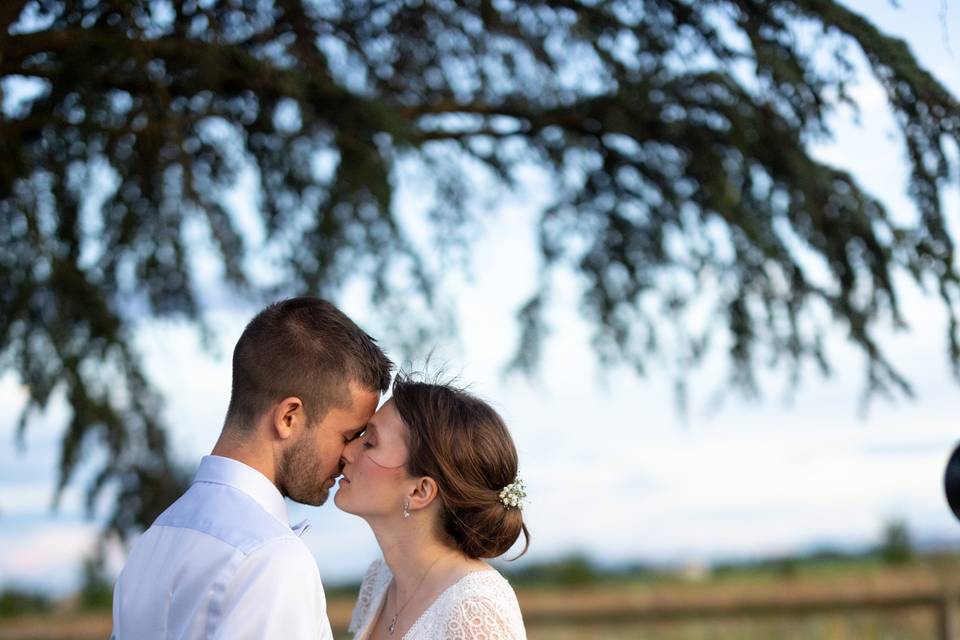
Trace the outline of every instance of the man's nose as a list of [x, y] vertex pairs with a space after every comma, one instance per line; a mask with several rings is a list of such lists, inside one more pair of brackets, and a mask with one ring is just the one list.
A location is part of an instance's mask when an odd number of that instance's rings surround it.
[[352, 463], [354, 458], [355, 445], [359, 442], [359, 438], [355, 438], [357, 439], [352, 440], [345, 445], [340, 459], [341, 467], [348, 462]]

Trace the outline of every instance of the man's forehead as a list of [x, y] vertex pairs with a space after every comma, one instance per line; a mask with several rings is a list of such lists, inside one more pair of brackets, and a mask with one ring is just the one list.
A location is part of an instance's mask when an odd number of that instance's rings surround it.
[[372, 407], [365, 407], [359, 403], [355, 403], [352, 407], [345, 409], [333, 410], [339, 413], [334, 419], [330, 421], [335, 430], [344, 433], [350, 432], [365, 428], [373, 413]]
[[351, 383], [348, 403], [344, 406], [344, 410], [348, 413], [359, 417], [364, 422], [375, 411], [379, 402], [380, 396], [379, 392], [375, 391], [371, 391], [355, 385]]

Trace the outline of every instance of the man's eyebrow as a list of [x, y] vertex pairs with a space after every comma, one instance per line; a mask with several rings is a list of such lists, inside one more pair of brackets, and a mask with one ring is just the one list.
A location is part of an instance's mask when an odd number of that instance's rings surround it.
[[366, 431], [374, 425], [369, 422], [365, 423], [365, 424], [355, 427], [351, 430], [354, 435], [355, 436]]

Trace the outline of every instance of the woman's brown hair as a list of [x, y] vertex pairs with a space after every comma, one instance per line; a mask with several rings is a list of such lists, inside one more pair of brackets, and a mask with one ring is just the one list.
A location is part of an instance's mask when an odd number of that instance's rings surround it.
[[517, 477], [518, 457], [514, 443], [502, 419], [489, 404], [452, 385], [417, 381], [401, 373], [394, 381], [392, 399], [401, 418], [407, 427], [409, 456], [406, 466], [412, 476], [429, 476], [438, 483], [438, 498], [442, 507], [441, 522], [442, 532], [458, 548], [471, 558], [493, 558], [503, 554], [512, 547], [522, 533], [526, 542], [518, 558], [528, 550], [530, 537], [519, 508], [504, 506], [498, 494]]

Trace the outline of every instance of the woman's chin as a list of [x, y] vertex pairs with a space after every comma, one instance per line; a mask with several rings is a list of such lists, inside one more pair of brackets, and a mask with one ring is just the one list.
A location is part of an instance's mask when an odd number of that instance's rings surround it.
[[333, 500], [336, 507], [342, 511], [352, 514], [353, 512], [349, 506], [349, 501], [344, 494], [343, 487], [338, 487], [334, 495]]

